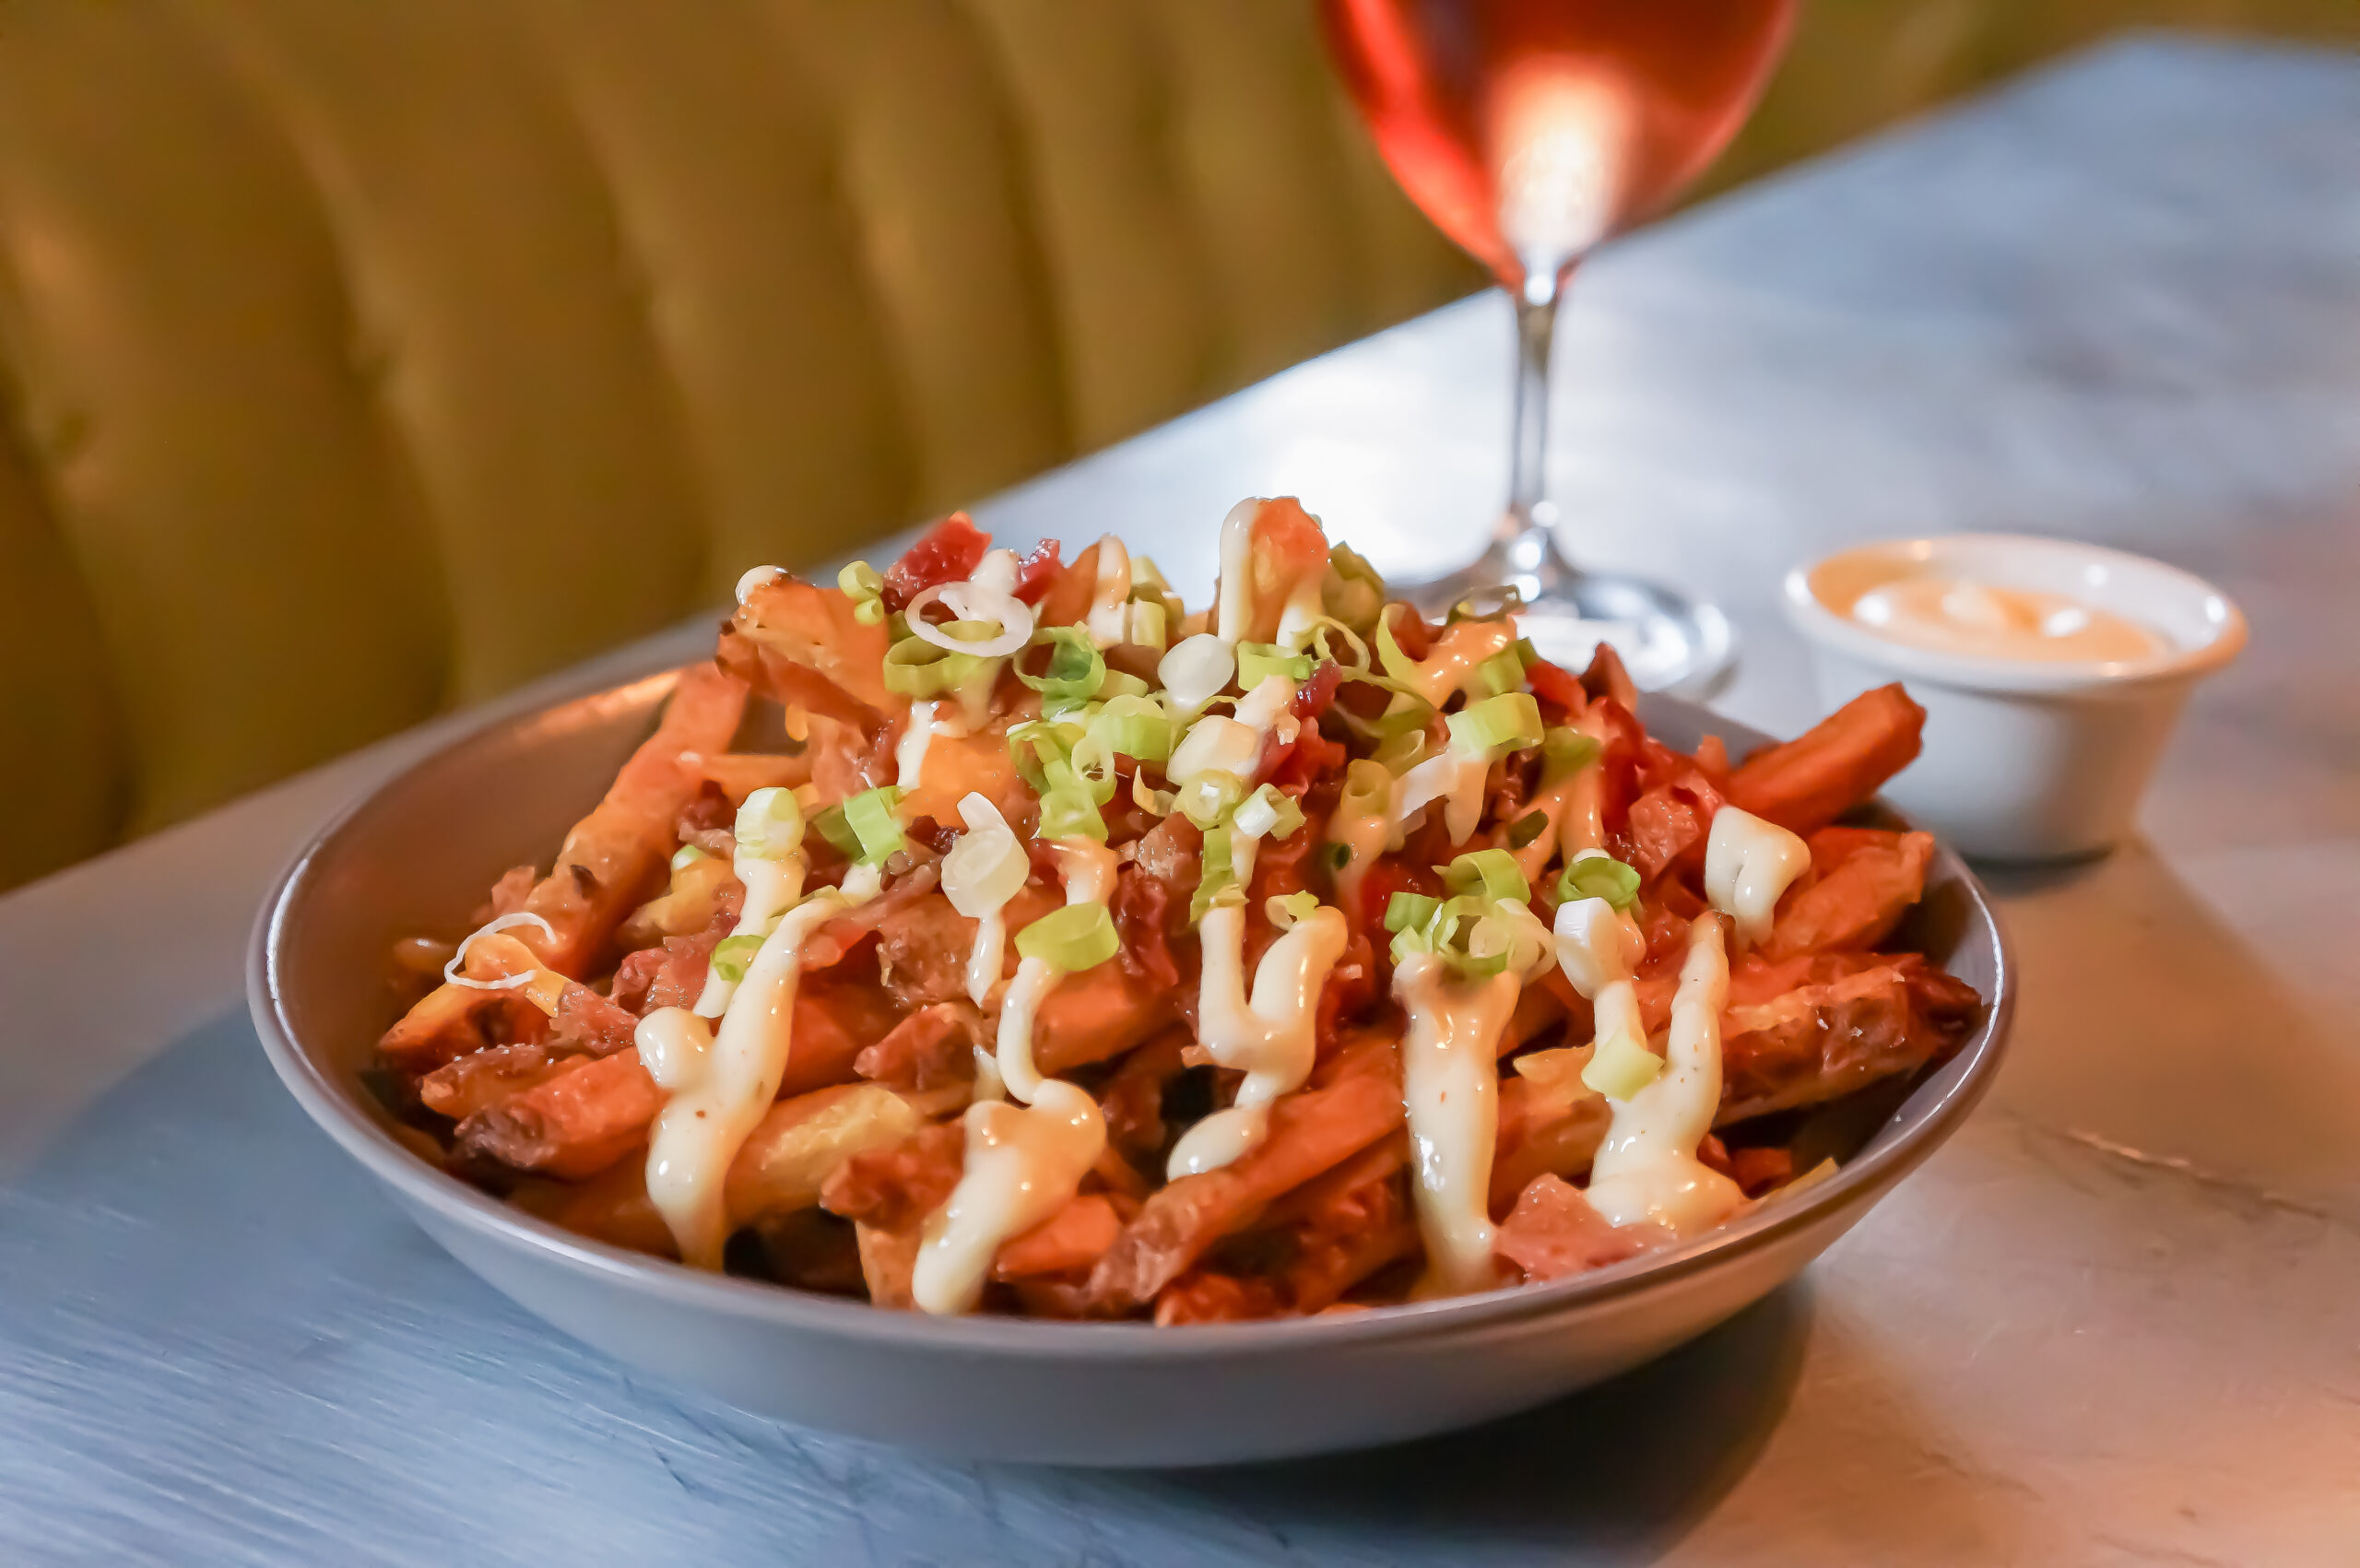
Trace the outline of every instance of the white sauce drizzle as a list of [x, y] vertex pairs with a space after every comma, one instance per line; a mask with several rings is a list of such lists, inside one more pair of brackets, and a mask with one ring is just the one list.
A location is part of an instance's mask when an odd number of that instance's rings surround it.
[[1045, 1221], [1068, 1201], [1106, 1145], [1106, 1131], [1099, 1108], [1085, 1091], [1061, 1079], [1038, 1082], [1031, 1108], [993, 1101], [971, 1104], [964, 1114], [966, 1143], [962, 1173], [949, 1200], [926, 1221], [911, 1282], [915, 1306], [933, 1315], [970, 1312], [978, 1302], [997, 1251], [1006, 1242]]
[[1093, 643], [1101, 649], [1126, 642], [1129, 628], [1128, 604], [1133, 580], [1129, 553], [1120, 540], [1109, 533], [1099, 539], [1094, 595], [1084, 622]]
[[1197, 1039], [1218, 1066], [1245, 1072], [1233, 1104], [1198, 1121], [1176, 1142], [1166, 1173], [1172, 1180], [1227, 1166], [1258, 1145], [1267, 1134], [1271, 1102], [1303, 1086], [1314, 1066], [1317, 1004], [1328, 974], [1349, 942], [1349, 928], [1339, 910], [1318, 907], [1276, 938], [1257, 967], [1250, 1003], [1245, 993], [1243, 953], [1245, 910], [1229, 904], [1209, 909], [1198, 929], [1204, 952]]
[[904, 790], [916, 788], [922, 781], [924, 764], [931, 739], [936, 732], [934, 719], [938, 704], [934, 700], [913, 700], [907, 722], [895, 748], [896, 784]]
[[[800, 852], [778, 858], [761, 856], [741, 846], [733, 854], [732, 866], [745, 890], [739, 916], [732, 927], [732, 936], [767, 935], [773, 922], [800, 897], [808, 863]], [[740, 983], [725, 979], [716, 969], [709, 967], [706, 982], [693, 1010], [703, 1019], [718, 1019], [726, 1012]]]
[[1251, 581], [1251, 529], [1263, 503], [1261, 498], [1246, 498], [1232, 508], [1221, 525], [1215, 633], [1222, 642], [1233, 644], [1244, 639], [1253, 618], [1253, 588]]
[[855, 867], [841, 890], [824, 890], [781, 917], [752, 961], [708, 1049], [687, 1050], [687, 1025], [672, 1020], [649, 1032], [645, 1019], [641, 1023], [667, 1072], [682, 1080], [655, 1119], [647, 1153], [647, 1191], [690, 1267], [718, 1269], [727, 1229], [722, 1180], [745, 1139], [774, 1100], [791, 1052], [794, 1011], [804, 942], [827, 921], [877, 895], [881, 877], [874, 867]]
[[[1032, 1034], [1038, 1009], [1068, 973], [1042, 958], [1024, 958], [1003, 999], [997, 1036], [996, 1064], [1000, 1080], [1010, 1096], [1028, 1104], [1033, 1102], [1045, 1081], [1034, 1065]], [[1115, 888], [1116, 866], [1115, 853], [1103, 843], [1075, 836], [1056, 841], [1050, 846], [1064, 884], [1068, 904], [1109, 902]]]
[[1350, 797], [1340, 799], [1328, 824], [1325, 836], [1329, 842], [1345, 844], [1351, 858], [1334, 874], [1338, 902], [1346, 908], [1357, 908], [1362, 886], [1368, 870], [1389, 845], [1396, 826], [1389, 811], [1351, 811]]
[[1443, 800], [1445, 827], [1454, 846], [1466, 842], [1481, 820], [1491, 761], [1481, 753], [1462, 750], [1455, 744], [1439, 755], [1414, 765], [1398, 782], [1390, 847], [1401, 847], [1409, 821], [1433, 801]]
[[787, 575], [784, 569], [775, 565], [758, 565], [745, 572], [737, 583], [734, 595], [737, 603], [743, 605], [757, 589]]
[[1705, 876], [1706, 894], [1713, 907], [1732, 919], [1740, 951], [1766, 940], [1774, 926], [1776, 906], [1786, 890], [1812, 863], [1806, 842], [1790, 831], [1726, 803], [1716, 813], [1708, 835]]
[[1466, 686], [1481, 665], [1516, 644], [1516, 631], [1506, 621], [1461, 621], [1446, 628], [1435, 639], [1425, 659], [1413, 662], [1412, 671], [1403, 683], [1437, 709]]
[[1728, 995], [1729, 973], [1719, 921], [1708, 914], [1693, 922], [1672, 1008], [1664, 1073], [1624, 1102], [1614, 1102], [1611, 1127], [1596, 1156], [1587, 1194], [1590, 1205], [1617, 1228], [1653, 1220], [1686, 1238], [1719, 1223], [1743, 1204], [1743, 1195], [1733, 1181], [1698, 1161], [1695, 1152], [1719, 1107], [1721, 1085], [1720, 1015]]
[[1477, 979], [1454, 978], [1445, 961], [1430, 954], [1412, 954], [1397, 968], [1392, 991], [1408, 1014], [1409, 1027], [1402, 1043], [1404, 1092], [1415, 1180], [1415, 1208], [1428, 1265], [1419, 1295], [1455, 1294], [1487, 1289], [1495, 1282], [1494, 1228], [1489, 1217], [1489, 1188], [1497, 1132], [1497, 1041], [1516, 1003], [1522, 983], [1514, 969]]
[[1010, 875], [1004, 878], [1005, 890], [978, 884], [961, 862], [977, 858], [1002, 861], [1025, 855], [1021, 845], [991, 800], [973, 791], [960, 802], [960, 811], [968, 831], [944, 862], [945, 891], [958, 913], [978, 921], [964, 974], [970, 998], [980, 1007], [1001, 978], [1006, 952], [1005, 906], [1024, 885], [1026, 878]]

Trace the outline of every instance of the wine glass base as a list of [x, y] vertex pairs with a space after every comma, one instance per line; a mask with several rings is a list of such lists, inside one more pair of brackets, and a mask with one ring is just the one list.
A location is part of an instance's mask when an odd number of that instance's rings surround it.
[[1672, 591], [1644, 580], [1584, 573], [1516, 611], [1517, 627], [1545, 658], [1577, 671], [1587, 664], [1600, 642], [1612, 646], [1638, 689], [1705, 701], [1725, 689], [1736, 670], [1736, 633], [1725, 616], [1712, 604], [1691, 601]]
[[1572, 670], [1584, 668], [1600, 642], [1612, 646], [1638, 689], [1705, 701], [1725, 689], [1734, 673], [1737, 653], [1735, 631], [1718, 608], [1644, 579], [1577, 570], [1564, 560], [1545, 529], [1532, 528], [1497, 542], [1467, 568], [1422, 584], [1398, 584], [1398, 592], [1431, 616], [1458, 608], [1487, 615], [1512, 607], [1521, 631], [1543, 656]]

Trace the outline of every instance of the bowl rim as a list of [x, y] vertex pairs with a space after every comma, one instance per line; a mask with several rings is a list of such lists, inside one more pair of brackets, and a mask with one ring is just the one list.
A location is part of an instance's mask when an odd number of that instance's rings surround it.
[[[641, 675], [523, 711], [492, 714], [347, 803], [310, 835], [274, 881], [252, 925], [246, 954], [246, 994], [256, 1033], [280, 1081], [323, 1131], [408, 1205], [490, 1242], [581, 1277], [685, 1308], [764, 1321], [784, 1330], [839, 1337], [920, 1355], [1043, 1357], [1068, 1362], [1189, 1362], [1301, 1353], [1316, 1346], [1374, 1345], [1486, 1327], [1599, 1306], [1714, 1269], [1805, 1231], [1858, 1202], [1871, 1203], [1943, 1144], [1988, 1091], [2004, 1054], [2017, 998], [2013, 950], [1987, 890], [1961, 857], [1938, 843], [1934, 868], [1956, 882], [1992, 938], [1995, 975], [1983, 1017], [1940, 1072], [1958, 1072], [1888, 1143], [1861, 1154], [1797, 1197], [1766, 1205], [1675, 1249], [1549, 1282], [1506, 1286], [1469, 1295], [1304, 1318], [1165, 1326], [1131, 1320], [1081, 1323], [975, 1315], [938, 1318], [701, 1270], [585, 1238], [528, 1214], [423, 1161], [359, 1102], [361, 1091], [337, 1083], [301, 1044], [283, 1006], [277, 978], [291, 912], [319, 867], [384, 798], [502, 731], [541, 724], [551, 713], [655, 684]], [[1650, 695], [1642, 705], [1673, 704], [1711, 721], [1725, 737], [1755, 747], [1770, 738], [1693, 702]], [[1906, 826], [1908, 819], [1879, 798], [1877, 808]]]
[[[2194, 680], [2225, 666], [2242, 650], [2248, 637], [2248, 622], [2237, 604], [2215, 585], [2175, 565], [2149, 557], [2085, 542], [2031, 535], [1977, 532], [1872, 540], [1855, 544], [1792, 566], [1782, 580], [1781, 604], [1790, 624], [1810, 641], [1906, 677], [1968, 690], [2052, 695], [2094, 693]], [[2198, 603], [2218, 607], [2212, 634], [2201, 642], [2130, 661], [2027, 661], [1951, 653], [1878, 635], [1828, 607], [1812, 589], [1810, 579], [1822, 568], [1847, 557], [1906, 555], [1920, 560], [1935, 560], [1968, 549], [2013, 551], [2139, 572]]]

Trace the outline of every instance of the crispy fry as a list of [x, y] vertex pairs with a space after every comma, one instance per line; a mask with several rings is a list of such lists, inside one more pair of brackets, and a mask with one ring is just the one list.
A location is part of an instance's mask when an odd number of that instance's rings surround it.
[[795, 787], [810, 782], [812, 762], [807, 751], [794, 754], [704, 752], [690, 750], [681, 753], [680, 762], [700, 779], [716, 784], [733, 808], [741, 805], [755, 790], [767, 787]]
[[863, 1222], [855, 1226], [859, 1264], [871, 1305], [894, 1310], [913, 1310], [912, 1281], [921, 1237], [914, 1226], [903, 1230], [886, 1230]]
[[1035, 1029], [1035, 1059], [1042, 1072], [1056, 1074], [1121, 1055], [1152, 1037], [1171, 1020], [1174, 1011], [1171, 995], [1111, 961], [1081, 973], [1068, 976], [1048, 996], [1038, 1011]]
[[647, 1126], [661, 1108], [664, 1097], [642, 1065], [635, 1048], [610, 1056], [583, 1059], [546, 1080], [468, 1116], [456, 1128], [456, 1144], [462, 1152], [562, 1178], [580, 1179], [602, 1171], [643, 1141]]
[[739, 1148], [725, 1179], [725, 1201], [732, 1230], [761, 1216], [817, 1206], [824, 1183], [843, 1162], [856, 1155], [898, 1143], [920, 1130], [920, 1116], [908, 1103], [890, 1091], [871, 1084], [832, 1086], [775, 1102]]
[[511, 1198], [521, 1208], [567, 1230], [607, 1244], [677, 1259], [677, 1244], [667, 1223], [647, 1195], [644, 1159], [622, 1157], [585, 1182], [575, 1183], [533, 1179], [521, 1184]]
[[457, 1121], [546, 1080], [572, 1065], [537, 1044], [513, 1044], [486, 1049], [455, 1058], [426, 1075], [419, 1084], [419, 1099], [429, 1109]]
[[1596, 1093], [1570, 1101], [1531, 1080], [1521, 1077], [1503, 1083], [1500, 1092], [1498, 1142], [1488, 1200], [1493, 1214], [1504, 1212], [1537, 1176], [1569, 1177], [1587, 1171], [1611, 1123], [1611, 1105]]
[[[1728, 1008], [1724, 1016], [1724, 1097], [1717, 1125], [1836, 1098], [1894, 1074], [1916, 1071], [1949, 1047], [1961, 1033], [1965, 1019], [1924, 1006], [1910, 973], [1924, 967], [1924, 960], [1911, 953], [1806, 983], [1765, 1004]], [[1847, 958], [1871, 955], [1824, 955], [1814, 963], [1824, 973]]]
[[[799, 709], [840, 722], [873, 738], [901, 704], [883, 686], [882, 671], [891, 639], [884, 624], [863, 624], [856, 619], [854, 603], [844, 594], [785, 574], [753, 589], [722, 630], [715, 656], [721, 668], [791, 710]], [[723, 744], [683, 749], [719, 751]]]
[[974, 1047], [988, 1041], [981, 1014], [971, 1003], [954, 1001], [933, 1004], [907, 1016], [877, 1042], [862, 1049], [855, 1060], [855, 1069], [863, 1079], [900, 1089], [931, 1089], [974, 1078]]
[[569, 832], [551, 873], [534, 889], [524, 907], [548, 922], [556, 934], [553, 941], [525, 933], [547, 966], [578, 980], [594, 975], [618, 924], [661, 883], [674, 843], [674, 820], [697, 796], [702, 782], [679, 760], [679, 753], [724, 749], [740, 721], [747, 695], [743, 683], [706, 664], [683, 669], [655, 733], [625, 763], [599, 805]]
[[1328, 1088], [1284, 1097], [1274, 1107], [1266, 1142], [1227, 1168], [1175, 1180], [1154, 1194], [1092, 1271], [1092, 1292], [1103, 1310], [1126, 1311], [1152, 1300], [1218, 1240], [1247, 1225], [1272, 1199], [1347, 1159], [1401, 1125], [1403, 1118], [1397, 1056], [1391, 1072], [1359, 1072]]
[[1729, 779], [1728, 799], [1744, 809], [1806, 836], [1865, 800], [1918, 755], [1925, 713], [1896, 683], [1862, 693], [1799, 738], [1752, 753]]
[[1196, 1272], [1175, 1280], [1160, 1293], [1156, 1301], [1154, 1320], [1159, 1326], [1245, 1321], [1277, 1315], [1281, 1305], [1276, 1286], [1268, 1281], [1210, 1272]]
[[1102, 1194], [1079, 1195], [1042, 1224], [1003, 1244], [994, 1264], [994, 1277], [1005, 1280], [1032, 1276], [1071, 1273], [1088, 1269], [1112, 1245], [1122, 1225], [1113, 1203]]
[[1906, 909], [1920, 899], [1935, 843], [1929, 834], [1869, 829], [1824, 828], [1810, 840], [1817, 879], [1783, 900], [1772, 935], [1764, 945], [1764, 956], [1775, 960], [1805, 953], [1872, 948], [1890, 933]]
[[914, 1231], [926, 1216], [947, 1200], [962, 1173], [966, 1132], [959, 1122], [923, 1128], [898, 1142], [856, 1153], [832, 1172], [822, 1185], [820, 1203], [827, 1210], [867, 1226], [888, 1231]]

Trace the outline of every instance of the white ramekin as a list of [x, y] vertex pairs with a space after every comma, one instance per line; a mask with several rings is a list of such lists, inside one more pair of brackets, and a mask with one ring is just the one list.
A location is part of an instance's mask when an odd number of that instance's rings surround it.
[[[1868, 544], [1790, 571], [1784, 584], [1788, 618], [1812, 647], [1819, 696], [1830, 711], [1859, 692], [1897, 679], [1927, 711], [1923, 752], [1883, 793], [1968, 855], [2004, 860], [2053, 860], [2104, 851], [2128, 831], [2141, 795], [2193, 684], [2234, 659], [2247, 639], [2245, 618], [2225, 595], [2191, 574], [2142, 557], [2071, 541], [2011, 535], [1962, 535]], [[1895, 642], [1827, 607], [1813, 583], [1886, 562], [1918, 572], [1952, 574], [1984, 584], [2058, 594], [2142, 623], [2165, 637], [2169, 650], [2139, 661], [2062, 663], [1964, 655]]]

